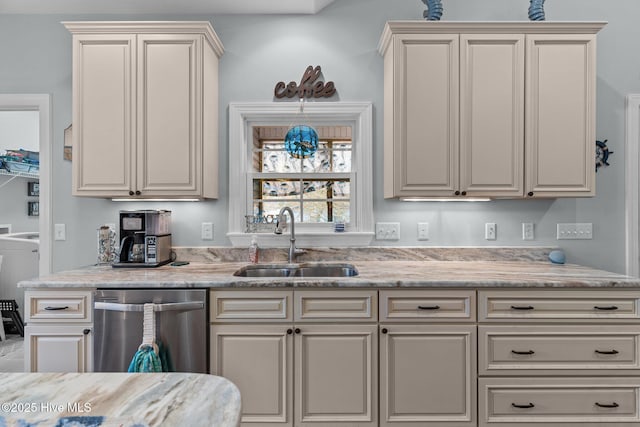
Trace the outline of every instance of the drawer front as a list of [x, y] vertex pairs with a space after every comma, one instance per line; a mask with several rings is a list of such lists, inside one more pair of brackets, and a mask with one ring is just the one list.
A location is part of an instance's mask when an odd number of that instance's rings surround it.
[[640, 419], [638, 408], [640, 385], [640, 378], [578, 378], [574, 379], [534, 378], [480, 378], [479, 383], [479, 426], [538, 426], [542, 425], [557, 426], [584, 426], [583, 423], [596, 422], [600, 425], [635, 425]]
[[49, 322], [92, 322], [92, 291], [25, 291], [25, 320], [28, 323]]
[[210, 296], [211, 306], [210, 316], [211, 322], [239, 322], [246, 321], [267, 320], [275, 322], [282, 321], [293, 321], [291, 301], [293, 292], [289, 291], [250, 291], [212, 291]]
[[522, 321], [533, 321], [537, 322], [565, 320], [591, 322], [623, 321], [636, 322], [640, 321], [640, 293], [633, 291], [606, 291], [594, 290], [590, 291], [558, 289], [551, 291], [479, 291], [479, 322]]
[[417, 291], [409, 290], [380, 291], [380, 317], [381, 321], [427, 322], [432, 321], [475, 321], [476, 317], [475, 310], [475, 291], [465, 291], [449, 290], [445, 291], [435, 290], [421, 290]]
[[326, 321], [343, 320], [353, 322], [374, 322], [378, 320], [377, 311], [377, 291], [358, 291], [340, 290], [338, 291], [294, 291], [294, 298], [295, 302], [294, 315], [295, 321]]
[[582, 374], [597, 375], [588, 371], [594, 370], [603, 370], [602, 374], [612, 375], [612, 371], [629, 370], [636, 375], [640, 375], [640, 326], [630, 325], [602, 326], [564, 326], [560, 327], [548, 326], [482, 326], [478, 327], [479, 337], [479, 367], [481, 375], [544, 374], [548, 370], [564, 375], [573, 374]]

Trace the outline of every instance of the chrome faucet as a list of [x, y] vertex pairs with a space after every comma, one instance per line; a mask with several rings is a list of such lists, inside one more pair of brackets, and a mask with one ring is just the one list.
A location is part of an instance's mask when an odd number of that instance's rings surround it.
[[284, 216], [285, 212], [288, 212], [291, 219], [290, 242], [289, 252], [288, 257], [288, 263], [290, 264], [294, 263], [296, 256], [306, 253], [306, 251], [301, 249], [296, 249], [295, 244], [295, 224], [293, 211], [290, 207], [284, 206], [280, 211], [277, 217], [276, 223], [275, 234], [280, 235], [284, 232], [283, 231], [282, 224], [286, 224], [286, 220]]

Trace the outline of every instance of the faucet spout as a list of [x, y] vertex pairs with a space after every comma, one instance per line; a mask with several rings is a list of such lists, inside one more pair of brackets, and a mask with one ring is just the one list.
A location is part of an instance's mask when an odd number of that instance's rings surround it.
[[290, 244], [288, 258], [288, 263], [294, 263], [296, 255], [305, 253], [305, 251], [303, 250], [296, 249], [295, 244], [295, 225], [294, 214], [291, 208], [285, 205], [280, 211], [277, 217], [275, 232], [275, 234], [282, 234], [283, 230], [281, 225], [286, 223], [285, 213], [288, 213], [291, 219], [290, 240]]

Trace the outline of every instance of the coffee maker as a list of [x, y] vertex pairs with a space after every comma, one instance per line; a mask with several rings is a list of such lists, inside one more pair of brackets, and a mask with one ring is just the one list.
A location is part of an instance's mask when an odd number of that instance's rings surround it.
[[117, 260], [111, 265], [115, 268], [124, 267], [156, 267], [170, 262], [172, 257], [171, 248], [171, 211], [165, 210], [122, 210], [119, 214], [120, 240], [120, 252]]

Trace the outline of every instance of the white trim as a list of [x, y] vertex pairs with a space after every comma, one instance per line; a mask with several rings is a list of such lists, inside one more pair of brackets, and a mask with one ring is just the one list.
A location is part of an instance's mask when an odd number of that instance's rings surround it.
[[[372, 161], [373, 130], [372, 125], [372, 104], [368, 102], [320, 102], [305, 104], [303, 111], [305, 121], [311, 122], [315, 125], [327, 125], [344, 124], [352, 126], [353, 130], [355, 169], [357, 175], [356, 186], [352, 189], [355, 208], [352, 212], [352, 223], [356, 228], [352, 233], [310, 233], [300, 229], [296, 236], [300, 246], [323, 246], [320, 241], [342, 246], [368, 245], [373, 237], [374, 224], [373, 218]], [[300, 115], [300, 104], [289, 102], [265, 102], [261, 103], [229, 103], [229, 203], [228, 236], [233, 246], [241, 246], [249, 243], [244, 232], [244, 220], [250, 200], [251, 184], [248, 180], [249, 164], [248, 164], [252, 127], [260, 125], [291, 125]], [[263, 243], [278, 246], [281, 239], [267, 234], [262, 237]], [[311, 236], [307, 240], [302, 236]], [[320, 236], [327, 236], [326, 240]]]
[[625, 190], [626, 252], [626, 274], [632, 276], [640, 276], [639, 227], [639, 196], [638, 198], [639, 187], [640, 151], [638, 145], [640, 141], [640, 94], [627, 95], [626, 104], [626, 124], [625, 147], [626, 158], [625, 159], [625, 179], [626, 183]]
[[49, 274], [52, 270], [52, 259], [51, 240], [50, 236], [52, 215], [51, 191], [52, 185], [51, 149], [52, 145], [51, 98], [49, 94], [0, 94], [0, 110], [39, 110], [39, 153], [40, 167], [39, 171], [40, 191], [39, 200], [40, 204], [39, 223], [39, 275]]

